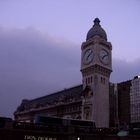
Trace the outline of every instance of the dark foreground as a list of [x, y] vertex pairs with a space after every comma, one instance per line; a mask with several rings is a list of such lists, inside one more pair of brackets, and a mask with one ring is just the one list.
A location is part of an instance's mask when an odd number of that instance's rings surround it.
[[113, 135], [103, 135], [83, 134], [67, 133], [48, 132], [44, 131], [30, 130], [13, 129], [0, 129], [0, 140], [140, 140], [140, 136], [132, 136], [120, 137]]
[[75, 120], [66, 119], [49, 117], [38, 117], [36, 121], [33, 123], [18, 122], [14, 121], [10, 118], [5, 118], [1, 117], [0, 120], [0, 140], [140, 140], [140, 129], [130, 129], [128, 134], [122, 133], [122, 132], [119, 134], [117, 129], [107, 128], [96, 128], [95, 126], [95, 122], [91, 121]]

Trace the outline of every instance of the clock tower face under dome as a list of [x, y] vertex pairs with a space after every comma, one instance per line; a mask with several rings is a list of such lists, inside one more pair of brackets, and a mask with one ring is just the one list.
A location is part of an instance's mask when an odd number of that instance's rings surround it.
[[109, 83], [110, 75], [112, 71], [112, 47], [111, 43], [107, 41], [107, 35], [105, 31], [100, 25], [100, 21], [97, 17], [96, 19], [95, 17], [94, 24], [87, 34], [86, 41], [82, 43], [81, 48], [81, 69], [83, 85], [83, 91], [87, 92], [86, 88], [87, 89], [89, 89], [88, 94], [83, 92], [84, 94], [89, 96], [84, 96], [83, 111], [86, 112], [85, 108], [89, 108], [88, 112], [85, 116], [83, 112], [83, 119], [94, 120], [96, 124], [97, 127], [109, 127]]

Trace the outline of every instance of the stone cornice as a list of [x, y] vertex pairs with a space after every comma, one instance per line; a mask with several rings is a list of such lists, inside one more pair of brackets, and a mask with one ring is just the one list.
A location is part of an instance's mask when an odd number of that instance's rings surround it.
[[98, 36], [93, 37], [95, 38], [90, 39], [87, 41], [82, 43], [81, 47], [81, 51], [82, 50], [86, 48], [90, 45], [92, 44], [92, 45], [96, 44], [100, 44], [103, 45], [109, 49], [112, 50], [112, 46], [110, 42], [107, 42], [107, 41], [103, 39]]
[[96, 64], [96, 65], [83, 69], [81, 71], [83, 75], [84, 76], [95, 73], [98, 73], [105, 76], [109, 77], [111, 72], [113, 71], [111, 70], [106, 68]]

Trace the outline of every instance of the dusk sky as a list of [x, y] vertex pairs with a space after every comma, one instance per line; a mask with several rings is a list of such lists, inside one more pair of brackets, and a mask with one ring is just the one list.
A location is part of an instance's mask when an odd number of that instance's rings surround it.
[[87, 33], [92, 26], [94, 18], [98, 17], [101, 22], [100, 24], [107, 33], [108, 41], [112, 43], [113, 48], [112, 52], [113, 62], [113, 71], [111, 75], [111, 82], [119, 82], [131, 79], [135, 76], [140, 74], [140, 0], [58, 0], [0, 0], [0, 116], [4, 116], [13, 117], [13, 113], [20, 104], [23, 99], [31, 99], [49, 94], [70, 87], [81, 84], [82, 78], [80, 71], [81, 43], [85, 41]]

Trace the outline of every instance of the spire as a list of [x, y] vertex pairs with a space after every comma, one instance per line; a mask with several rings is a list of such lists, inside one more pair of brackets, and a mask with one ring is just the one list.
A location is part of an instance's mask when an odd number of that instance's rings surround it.
[[95, 18], [94, 21], [94, 25], [100, 25], [100, 21], [99, 18]]

